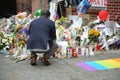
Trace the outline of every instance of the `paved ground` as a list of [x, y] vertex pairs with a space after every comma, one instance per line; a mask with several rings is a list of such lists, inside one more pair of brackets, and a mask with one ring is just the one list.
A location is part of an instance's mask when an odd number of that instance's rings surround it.
[[86, 57], [82, 57], [69, 59], [52, 59], [50, 60], [52, 64], [53, 65], [47, 66], [45, 66], [40, 63], [40, 61], [37, 61], [38, 65], [36, 66], [32, 66], [28, 63], [30, 63], [30, 61], [29, 59], [21, 62], [16, 63], [14, 60], [10, 60], [9, 58], [5, 58], [5, 55], [1, 54], [0, 55], [0, 80], [120, 80], [120, 69], [111, 69], [103, 71], [100, 71], [90, 72], [76, 66], [75, 64], [76, 62], [89, 61], [100, 60], [105, 59], [116, 58], [120, 58], [120, 51], [111, 51], [107, 52], [95, 55], [95, 56]]

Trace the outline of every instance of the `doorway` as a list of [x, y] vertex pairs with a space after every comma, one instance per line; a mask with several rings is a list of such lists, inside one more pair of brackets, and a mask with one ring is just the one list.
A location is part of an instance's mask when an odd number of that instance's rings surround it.
[[7, 18], [11, 17], [11, 16], [16, 14], [16, 0], [1, 0], [0, 7], [0, 18]]

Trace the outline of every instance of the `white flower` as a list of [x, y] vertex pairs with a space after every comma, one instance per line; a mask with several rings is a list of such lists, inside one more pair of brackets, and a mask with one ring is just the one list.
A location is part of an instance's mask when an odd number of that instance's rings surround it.
[[7, 45], [9, 45], [9, 42], [4, 43]]
[[5, 43], [9, 40], [6, 39], [2, 39], [2, 43]]

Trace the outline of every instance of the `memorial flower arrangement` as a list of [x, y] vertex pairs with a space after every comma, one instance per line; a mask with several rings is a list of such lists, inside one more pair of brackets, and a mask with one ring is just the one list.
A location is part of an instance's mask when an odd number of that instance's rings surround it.
[[88, 32], [88, 34], [89, 44], [93, 44], [97, 42], [98, 42], [98, 37], [100, 36], [100, 32], [96, 30], [92, 29], [91, 28]]
[[57, 25], [59, 27], [58, 25], [61, 25], [65, 28], [69, 28], [72, 23], [72, 21], [67, 18], [69, 17], [62, 17], [60, 18], [55, 21]]
[[57, 30], [56, 32], [57, 34], [57, 40], [64, 40], [69, 41], [69, 40], [71, 36], [69, 29], [69, 28], [72, 23], [72, 21], [66, 17], [62, 17], [60, 18], [55, 21]]

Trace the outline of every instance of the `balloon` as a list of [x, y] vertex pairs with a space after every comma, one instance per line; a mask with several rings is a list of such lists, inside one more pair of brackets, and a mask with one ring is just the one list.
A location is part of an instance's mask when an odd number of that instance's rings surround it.
[[105, 21], [106, 20], [108, 16], [108, 12], [106, 10], [102, 10], [98, 13], [100, 14], [98, 15], [100, 20], [103, 21]]
[[35, 17], [41, 16], [42, 12], [42, 10], [40, 9], [38, 9], [35, 14], [37, 16]]

